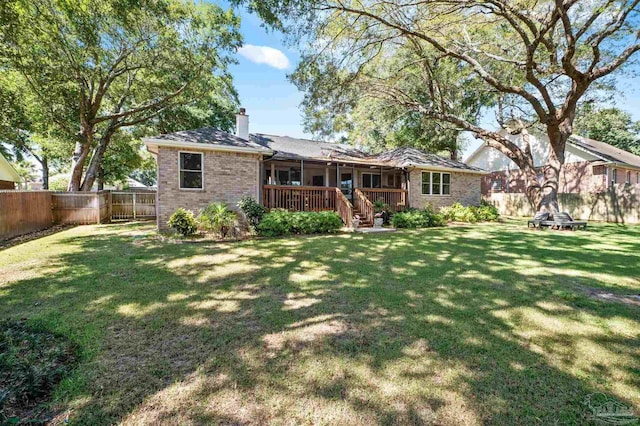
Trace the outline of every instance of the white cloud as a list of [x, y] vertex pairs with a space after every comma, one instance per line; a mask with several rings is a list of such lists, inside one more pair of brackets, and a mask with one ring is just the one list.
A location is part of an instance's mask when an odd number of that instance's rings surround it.
[[266, 46], [259, 46], [247, 44], [238, 49], [238, 53], [253, 62], [260, 64], [265, 64], [278, 69], [283, 70], [289, 68], [290, 64], [289, 60], [283, 52], [277, 49]]

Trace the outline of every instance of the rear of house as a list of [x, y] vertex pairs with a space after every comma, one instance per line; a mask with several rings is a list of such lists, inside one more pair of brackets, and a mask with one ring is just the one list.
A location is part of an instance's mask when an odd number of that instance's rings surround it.
[[350, 225], [352, 217], [358, 215], [365, 226], [373, 221], [372, 203], [379, 199], [396, 211], [411, 207], [422, 208], [429, 204], [437, 208], [459, 202], [465, 205], [478, 205], [481, 197], [481, 177], [486, 173], [481, 169], [412, 148], [400, 148], [379, 154], [369, 154], [348, 145], [262, 134], [248, 134], [248, 117], [242, 109], [237, 118], [237, 131], [235, 135], [212, 128], [183, 131], [144, 139], [147, 149], [156, 156], [158, 164], [158, 227], [165, 230], [170, 215], [179, 207], [197, 212], [211, 202], [223, 202], [234, 208], [242, 197], [249, 196], [258, 200], [269, 209], [280, 208], [297, 211], [314, 211], [333, 210], [339, 213], [345, 224]]

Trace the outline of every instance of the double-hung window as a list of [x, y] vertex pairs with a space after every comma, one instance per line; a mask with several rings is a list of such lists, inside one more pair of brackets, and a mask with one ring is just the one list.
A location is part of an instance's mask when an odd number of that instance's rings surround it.
[[180, 189], [203, 189], [203, 153], [181, 152], [179, 154], [179, 177]]
[[451, 183], [451, 177], [450, 173], [434, 172], [422, 172], [422, 195], [450, 195]]
[[364, 173], [362, 175], [362, 187], [365, 188], [381, 188], [381, 175], [378, 174]]

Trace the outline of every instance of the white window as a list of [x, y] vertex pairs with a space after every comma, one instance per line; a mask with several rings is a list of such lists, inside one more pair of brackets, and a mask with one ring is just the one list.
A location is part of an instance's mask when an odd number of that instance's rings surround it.
[[617, 169], [613, 169], [612, 177], [612, 181], [613, 183], [617, 183], [618, 181], [618, 171]]
[[179, 152], [179, 179], [180, 189], [203, 189], [203, 153], [183, 152]]
[[364, 173], [362, 175], [362, 187], [365, 188], [381, 188], [381, 175], [378, 174]]
[[628, 171], [626, 173], [626, 179], [625, 183], [628, 184], [632, 183], [631, 182], [631, 173], [632, 172]]
[[451, 177], [450, 173], [432, 172], [422, 172], [422, 194], [427, 195], [450, 195]]

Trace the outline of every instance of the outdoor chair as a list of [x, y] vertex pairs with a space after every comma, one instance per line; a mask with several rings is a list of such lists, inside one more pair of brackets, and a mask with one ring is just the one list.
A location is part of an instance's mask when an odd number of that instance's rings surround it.
[[566, 212], [560, 212], [556, 213], [548, 219], [540, 222], [539, 226], [547, 226], [552, 228], [550, 229], [567, 229], [576, 230], [581, 228], [585, 230], [587, 229], [587, 221], [576, 221]]
[[528, 229], [531, 225], [534, 228], [538, 227], [539, 229], [540, 227], [541, 222], [546, 221], [549, 219], [550, 214], [547, 212], [538, 212], [534, 217], [534, 218], [528, 221], [527, 225]]

